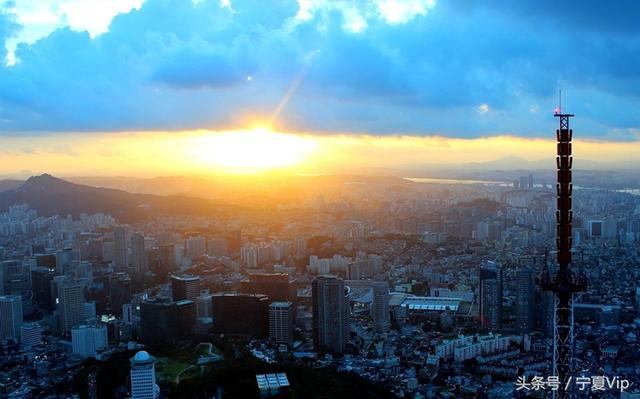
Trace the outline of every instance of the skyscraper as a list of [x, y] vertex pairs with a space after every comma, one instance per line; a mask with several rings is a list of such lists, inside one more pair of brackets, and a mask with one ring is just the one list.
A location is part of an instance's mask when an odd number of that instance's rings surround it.
[[72, 342], [72, 347], [73, 353], [83, 358], [94, 357], [94, 359], [99, 351], [107, 348], [108, 344], [107, 327], [105, 324], [97, 324], [95, 325], [82, 325], [75, 327], [71, 330]]
[[501, 328], [502, 310], [502, 272], [501, 267], [494, 262], [488, 262], [481, 266], [479, 274], [479, 303], [480, 307], [479, 312], [481, 326], [492, 331], [496, 331]]
[[345, 295], [345, 289], [343, 280], [333, 276], [324, 275], [316, 277], [312, 282], [313, 324], [314, 345], [318, 351], [331, 351], [337, 353], [343, 353], [346, 349], [349, 337], [349, 308], [348, 301]]
[[66, 248], [57, 252], [56, 253], [56, 270], [58, 274], [65, 274], [69, 273], [71, 268], [73, 264], [80, 261], [80, 252], [71, 248]]
[[82, 324], [83, 320], [84, 286], [83, 284], [76, 282], [63, 282], [58, 285], [58, 312], [60, 320], [60, 326], [61, 332], [69, 332], [75, 326]]
[[143, 235], [139, 233], [135, 233], [131, 239], [131, 254], [130, 263], [131, 267], [136, 274], [141, 275], [145, 273], [148, 269], [148, 263], [145, 248], [145, 240]]
[[164, 244], [158, 246], [158, 261], [162, 269], [166, 272], [170, 272], [176, 270], [175, 253], [175, 246], [172, 242], [171, 244]]
[[274, 302], [269, 305], [269, 338], [279, 344], [285, 344], [290, 345], [293, 339], [293, 319], [292, 304], [289, 302]]
[[148, 299], [140, 303], [140, 338], [143, 343], [167, 343], [179, 341], [191, 334], [195, 320], [196, 311], [194, 302], [188, 300], [172, 301], [167, 298], [154, 297]]
[[125, 271], [127, 267], [127, 253], [126, 236], [124, 227], [120, 226], [116, 226], [114, 229], [114, 256], [115, 270], [121, 272]]
[[258, 267], [258, 248], [255, 244], [251, 244], [241, 247], [240, 252], [241, 264], [245, 267], [250, 269], [254, 269]]
[[206, 254], [206, 241], [205, 237], [201, 236], [195, 236], [187, 238], [186, 243], [186, 256], [192, 260], [198, 259], [202, 257]]
[[268, 296], [271, 301], [280, 301], [291, 302], [295, 304], [297, 292], [296, 283], [296, 279], [290, 279], [289, 275], [285, 273], [250, 273], [248, 278], [242, 281], [240, 285], [240, 292], [250, 294], [263, 294]]
[[535, 329], [535, 273], [532, 269], [526, 268], [520, 268], [517, 273], [516, 280], [516, 330], [521, 334], [529, 333]]
[[131, 303], [127, 303], [122, 305], [122, 321], [129, 324], [133, 324], [134, 320], [133, 309], [133, 307]]
[[122, 316], [122, 306], [131, 301], [131, 280], [127, 273], [117, 273], [109, 276], [108, 280], [109, 288], [108, 286], [109, 307], [110, 313], [118, 317]]
[[28, 349], [40, 344], [42, 340], [42, 328], [39, 323], [26, 323], [21, 326], [21, 344], [23, 348]]
[[389, 286], [387, 282], [374, 282], [373, 285], [372, 316], [374, 327], [374, 333], [384, 333], [389, 331], [390, 324], [389, 301]]
[[529, 181], [528, 176], [520, 176], [519, 183], [519, 188], [522, 189], [527, 189], [529, 185]]
[[20, 260], [8, 260], [6, 261], [0, 262], [0, 295], [19, 295], [24, 292], [32, 290], [30, 283], [30, 269], [28, 264], [23, 262]]
[[171, 279], [172, 297], [174, 301], [184, 300], [188, 300], [195, 301], [200, 293], [200, 276], [172, 275]]
[[603, 234], [603, 221], [601, 220], [589, 220], [587, 223], [588, 235], [591, 237], [601, 237]]
[[155, 359], [145, 351], [138, 351], [134, 357], [130, 359], [131, 371], [130, 370], [131, 388], [131, 399], [155, 399], [159, 397], [160, 391], [155, 379]]
[[212, 317], [212, 296], [208, 292], [204, 292], [196, 298], [196, 317], [201, 318], [205, 317], [208, 318]]
[[229, 233], [228, 242], [228, 250], [232, 253], [238, 252], [240, 249], [242, 241], [242, 235], [241, 230], [237, 229], [239, 230], [234, 230]]
[[55, 274], [54, 270], [44, 267], [37, 267], [31, 271], [31, 281], [34, 303], [48, 311], [52, 311], [55, 305], [53, 300], [55, 297], [52, 292], [52, 282]]
[[18, 340], [20, 337], [20, 328], [23, 322], [22, 301], [21, 296], [15, 295], [5, 295], [0, 297], [0, 338], [5, 339], [3, 338]]
[[267, 296], [258, 294], [243, 294], [228, 293], [224, 294], [216, 294], [212, 295], [212, 306], [213, 328], [213, 332], [235, 335], [249, 336], [261, 338], [267, 337], [269, 332], [268, 309], [270, 301]]

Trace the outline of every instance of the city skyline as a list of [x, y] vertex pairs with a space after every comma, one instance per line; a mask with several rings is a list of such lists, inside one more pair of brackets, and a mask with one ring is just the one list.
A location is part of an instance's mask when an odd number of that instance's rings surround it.
[[640, 2], [627, 0], [617, 2], [529, 0], [0, 0], [0, 399], [323, 398], [403, 399], [640, 398], [640, 74]]

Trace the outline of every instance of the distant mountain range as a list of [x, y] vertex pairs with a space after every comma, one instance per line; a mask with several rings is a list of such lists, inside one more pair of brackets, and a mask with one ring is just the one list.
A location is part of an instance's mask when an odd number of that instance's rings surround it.
[[135, 194], [120, 190], [94, 187], [72, 183], [52, 176], [48, 174], [32, 177], [18, 185], [15, 181], [4, 181], [0, 184], [0, 188], [8, 187], [8, 190], [0, 192], [0, 211], [6, 211], [10, 205], [18, 203], [26, 203], [32, 208], [37, 210], [41, 216], [50, 216], [56, 214], [65, 215], [70, 214], [77, 217], [82, 213], [108, 213], [123, 222], [132, 222], [154, 214], [205, 214], [210, 213], [216, 209], [216, 205], [213, 201], [202, 199], [177, 196], [161, 196], [145, 194]]
[[71, 177], [67, 180], [82, 184], [119, 189], [129, 192], [162, 195], [179, 195], [198, 198], [217, 199], [231, 204], [252, 206], [261, 204], [266, 205], [271, 202], [285, 203], [289, 200], [296, 200], [313, 198], [319, 195], [331, 197], [333, 193], [344, 191], [346, 186], [355, 191], [354, 185], [361, 184], [367, 184], [369, 188], [378, 185], [382, 185], [386, 187], [399, 186], [407, 186], [413, 184], [397, 176], [363, 175], [357, 174], [299, 175], [266, 174], [262, 175], [221, 175], [199, 176], [165, 176], [149, 178], [123, 177]]
[[111, 177], [87, 177], [74, 179], [87, 184], [80, 184], [44, 174], [31, 177], [25, 181], [13, 180], [0, 180], [0, 212], [6, 211], [10, 205], [24, 202], [44, 216], [57, 214], [77, 217], [82, 213], [107, 213], [124, 223], [137, 221], [153, 215], [172, 214], [212, 215], [218, 212], [229, 212], [239, 207], [262, 208], [284, 203], [306, 201], [322, 194], [332, 198], [341, 198], [344, 192], [361, 193], [380, 187], [387, 189], [403, 189], [415, 184], [399, 177], [342, 175], [286, 176], [228, 176], [196, 177], [174, 176], [151, 178]]
[[[425, 165], [423, 169], [430, 170], [471, 171], [505, 171], [528, 170], [550, 170], [555, 169], [555, 158], [551, 158], [534, 160], [530, 160], [520, 157], [511, 155], [493, 160], [481, 162], [472, 162], [456, 164], [441, 164]], [[636, 162], [631, 162], [627, 161], [621, 162], [599, 162], [578, 158], [574, 158], [573, 168], [577, 170], [595, 170], [599, 171], [636, 169], [640, 167], [640, 160]]]
[[[553, 168], [536, 169], [534, 164], [522, 159], [522, 167], [518, 169], [499, 169], [504, 165], [520, 161], [516, 157], [458, 169], [423, 169], [386, 171], [378, 170], [376, 175], [304, 175], [196, 176], [170, 176], [151, 178], [117, 177], [77, 177], [64, 180], [47, 174], [30, 177], [26, 181], [14, 180], [0, 180], [0, 212], [6, 211], [11, 204], [26, 203], [44, 216], [70, 214], [77, 218], [81, 213], [108, 213], [124, 223], [138, 221], [150, 216], [168, 214], [212, 215], [232, 211], [240, 207], [258, 209], [272, 209], [276, 206], [310, 204], [320, 195], [328, 201], [338, 201], [347, 198], [366, 198], [377, 192], [403, 191], [410, 190], [415, 183], [407, 180], [402, 177], [418, 177], [469, 180], [484, 180], [510, 182], [532, 173], [535, 183], [553, 184], [556, 177]], [[640, 189], [640, 176], [636, 169], [610, 170], [576, 169], [573, 174], [575, 186], [608, 189]]]

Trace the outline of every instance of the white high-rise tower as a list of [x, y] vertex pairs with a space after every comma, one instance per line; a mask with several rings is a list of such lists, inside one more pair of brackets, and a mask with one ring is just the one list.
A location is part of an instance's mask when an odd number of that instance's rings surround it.
[[131, 369], [130, 373], [131, 381], [131, 399], [155, 399], [159, 397], [160, 390], [156, 383], [155, 372], [155, 358], [145, 351], [138, 351], [134, 357], [130, 359]]

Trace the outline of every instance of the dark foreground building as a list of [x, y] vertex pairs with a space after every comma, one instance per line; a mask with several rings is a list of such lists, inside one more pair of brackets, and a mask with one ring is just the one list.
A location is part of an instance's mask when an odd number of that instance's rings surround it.
[[213, 332], [234, 335], [249, 336], [259, 338], [266, 338], [268, 335], [268, 309], [271, 302], [267, 296], [256, 294], [233, 294], [218, 294], [212, 295], [212, 306]]
[[176, 342], [190, 336], [195, 322], [195, 305], [193, 301], [184, 300], [176, 301], [172, 301], [166, 298], [153, 298], [141, 303], [140, 313], [141, 321], [140, 338], [143, 343], [169, 343]]

